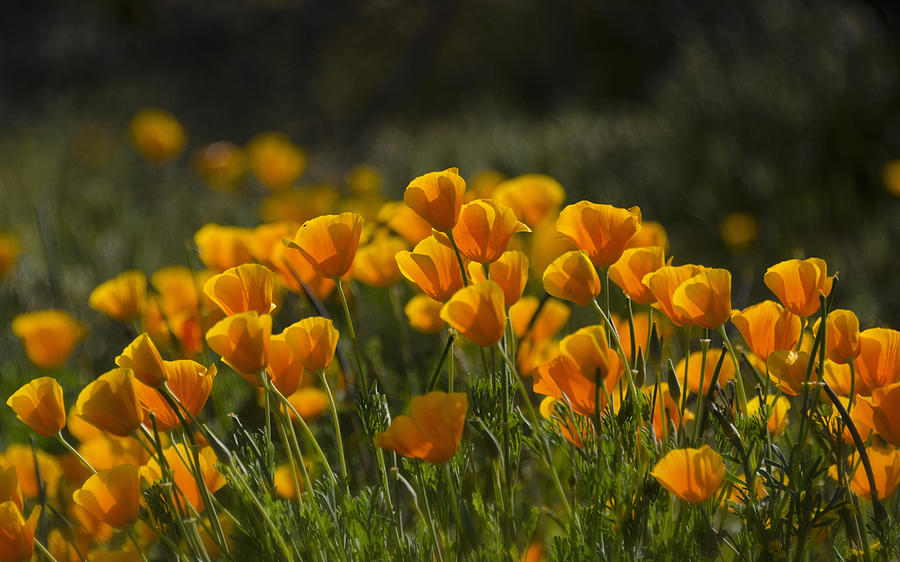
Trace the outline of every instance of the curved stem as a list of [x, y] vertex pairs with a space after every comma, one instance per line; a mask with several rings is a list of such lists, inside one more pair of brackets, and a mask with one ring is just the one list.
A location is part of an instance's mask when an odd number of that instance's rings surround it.
[[368, 378], [363, 368], [357, 335], [356, 334], [342, 282], [337, 276], [334, 280], [338, 290], [344, 312], [345, 319], [354, 351], [357, 370], [357, 376], [362, 387], [362, 391], [367, 394], [369, 390]]
[[324, 371], [319, 371], [319, 374], [327, 393], [329, 399], [329, 403], [333, 419], [342, 474], [343, 478], [349, 487], [349, 480], [344, 450], [342, 435], [336, 402]]

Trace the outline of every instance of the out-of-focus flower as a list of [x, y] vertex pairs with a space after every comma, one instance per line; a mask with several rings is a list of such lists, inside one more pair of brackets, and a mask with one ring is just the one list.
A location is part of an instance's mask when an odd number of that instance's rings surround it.
[[348, 184], [350, 188], [351, 193], [357, 196], [369, 196], [379, 194], [381, 190], [382, 180], [376, 167], [369, 165], [359, 165], [351, 169], [347, 177]]
[[[632, 350], [630, 333], [631, 329], [627, 318], [621, 318], [614, 314], [611, 314], [613, 322], [620, 337], [621, 343], [625, 356], [631, 360], [636, 359], [638, 351], [644, 349], [643, 353], [646, 357], [647, 351], [645, 348], [647, 344], [648, 333], [650, 329], [649, 322], [650, 320], [648, 312], [637, 312], [633, 314], [635, 350]], [[658, 324], [659, 319], [654, 319], [654, 323]], [[656, 332], [660, 333], [658, 327]]]
[[[495, 282], [504, 290], [505, 304], [507, 308], [515, 304], [521, 297], [528, 279], [528, 258], [523, 252], [511, 250], [503, 253], [498, 260], [491, 263], [488, 268], [490, 280]], [[475, 262], [470, 262], [468, 269], [470, 278], [474, 282], [479, 282], [487, 280], [482, 264]]]
[[75, 346], [85, 335], [85, 327], [65, 311], [57, 310], [45, 310], [36, 312], [21, 314], [12, 319], [11, 326], [12, 333], [20, 339], [24, 345], [26, 354], [31, 362], [42, 369], [55, 369], [61, 367], [66, 361]]
[[268, 344], [271, 333], [272, 318], [268, 315], [260, 315], [254, 311], [249, 311], [228, 316], [213, 326], [206, 334], [206, 341], [212, 350], [222, 356], [223, 360], [236, 371], [247, 377], [251, 377], [267, 366]]
[[474, 262], [489, 263], [498, 259], [505, 250], [513, 234], [520, 232], [530, 232], [530, 228], [518, 220], [513, 210], [498, 201], [490, 199], [478, 199], [462, 206], [459, 215], [459, 219], [451, 231], [461, 254]]
[[458, 169], [454, 167], [443, 171], [427, 173], [412, 180], [405, 190], [404, 197], [404, 202], [436, 230], [442, 232], [450, 231], [456, 224], [459, 217], [466, 185], [464, 179], [458, 174]]
[[259, 314], [269, 314], [276, 308], [273, 299], [274, 282], [275, 277], [273, 272], [262, 265], [251, 263], [247, 263], [228, 269], [222, 273], [211, 277], [203, 287], [204, 294], [215, 303], [227, 316], [242, 312], [255, 311]]
[[869, 388], [879, 388], [900, 381], [900, 331], [884, 328], [872, 328], [859, 333], [859, 360], [853, 364], [860, 367], [858, 374]]
[[39, 506], [35, 507], [26, 522], [19, 508], [13, 501], [0, 502], [0, 560], [16, 562], [31, 560], [34, 549], [34, 535], [41, 510]]
[[768, 268], [764, 277], [765, 284], [778, 298], [785, 307], [793, 313], [803, 317], [809, 317], [819, 309], [820, 304], [819, 295], [829, 296], [834, 277], [827, 277], [827, 266], [825, 261], [819, 258], [809, 258], [805, 260], [793, 259], [781, 262]]
[[747, 344], [756, 356], [764, 362], [773, 351], [792, 349], [799, 339], [801, 331], [801, 319], [772, 300], [766, 300], [762, 302], [732, 313], [731, 321], [737, 327]]
[[[79, 446], [78, 451], [82, 456], [96, 470], [110, 469], [125, 464], [138, 466], [146, 462], [150, 455], [138, 440], [134, 438], [120, 438], [103, 435]], [[83, 478], [71, 481], [78, 483], [83, 483], [91, 473], [87, 471]], [[80, 462], [76, 461], [81, 469], [86, 469]], [[176, 418], [170, 410], [169, 417]]]
[[299, 484], [302, 492], [303, 481], [299, 481], [295, 482], [294, 470], [290, 464], [286, 463], [277, 466], [274, 471], [273, 480], [276, 494], [281, 498], [294, 501], [297, 500], [297, 489], [295, 484]]
[[[825, 351], [828, 358], [838, 363], [846, 363], [857, 357], [860, 352], [859, 333], [859, 322], [857, 316], [851, 310], [837, 309], [828, 312], [826, 323], [826, 330]], [[821, 323], [820, 317], [813, 326], [813, 333], [817, 333]]]
[[709, 268], [703, 269], [680, 284], [672, 295], [672, 306], [681, 316], [689, 320], [691, 324], [695, 324], [708, 329], [715, 329], [727, 322], [731, 314], [731, 273], [725, 269]]
[[[779, 434], [783, 432], [788, 422], [788, 412], [791, 406], [789, 400], [783, 396], [768, 395], [765, 401], [768, 413], [767, 424], [769, 434]], [[754, 396], [747, 404], [747, 411], [749, 416], [760, 415], [761, 417], [762, 411], [760, 401], [758, 396]]]
[[37, 433], [46, 437], [50, 437], [58, 433], [66, 424], [66, 416], [62, 388], [56, 380], [49, 377], [39, 377], [24, 385], [11, 395], [6, 403], [16, 414], [19, 419]]
[[502, 339], [506, 325], [506, 317], [504, 305], [504, 294], [500, 286], [491, 280], [472, 284], [456, 292], [441, 310], [441, 318], [468, 339], [483, 347], [490, 347]]
[[533, 228], [549, 216], [556, 214], [565, 197], [565, 190], [556, 180], [549, 176], [538, 174], [524, 174], [508, 180], [497, 186], [494, 192], [494, 197], [499, 201], [510, 207], [523, 222]]
[[669, 243], [667, 234], [664, 228], [659, 222], [653, 221], [642, 221], [641, 228], [629, 241], [626, 245], [626, 248], [652, 247], [654, 246], [663, 248], [664, 252], [669, 252]]
[[299, 224], [289, 221], [282, 221], [262, 224], [251, 230], [251, 234], [249, 248], [253, 257], [257, 262], [273, 269], [272, 262], [274, 252], [276, 248], [283, 246], [283, 240], [292, 238], [299, 228]]
[[536, 277], [540, 277], [541, 273], [558, 257], [567, 252], [579, 249], [572, 239], [559, 233], [556, 229], [555, 220], [552, 216], [537, 225], [532, 227], [533, 231], [530, 237], [530, 246], [529, 257], [532, 264], [533, 272]]
[[698, 503], [712, 497], [718, 489], [724, 479], [725, 469], [722, 457], [714, 450], [705, 444], [701, 449], [686, 448], [672, 450], [657, 462], [651, 473], [662, 486], [681, 499], [690, 503]]
[[299, 321], [285, 328], [284, 332], [285, 340], [299, 360], [308, 370], [315, 372], [323, 371], [332, 363], [340, 333], [335, 329], [332, 320], [317, 316], [312, 316]]
[[515, 336], [522, 338], [527, 337], [536, 341], [545, 341], [554, 337], [567, 323], [571, 315], [571, 309], [566, 304], [554, 299], [548, 299], [542, 307], [538, 298], [531, 296], [521, 298], [515, 305], [510, 307], [509, 314]]
[[[208, 367], [191, 360], [166, 361], [164, 368], [168, 378], [166, 384], [192, 418], [196, 418], [201, 412], [209, 397], [217, 371], [215, 364]], [[165, 431], [181, 425], [177, 415], [162, 397], [157, 389], [137, 381], [135, 385], [148, 426], [152, 426], [149, 422], [149, 414], [154, 412], [159, 429]]]
[[73, 493], [73, 501], [96, 517], [114, 528], [121, 529], [135, 522], [139, 515], [141, 492], [139, 468], [133, 465], [122, 465], [115, 468], [100, 471], [88, 478], [81, 488]]
[[889, 444], [900, 447], [900, 383], [894, 383], [884, 387], [873, 389], [871, 397], [860, 397], [856, 406], [852, 409], [851, 414], [855, 420], [860, 419], [864, 425], [870, 427]]
[[[700, 394], [700, 382], [701, 368], [704, 368], [703, 394], [708, 393], [715, 369], [720, 357], [724, 351], [720, 349], [711, 349], [707, 352], [705, 368], [702, 359], [702, 352], [696, 351], [691, 353], [688, 362], [687, 388], [696, 394]], [[722, 363], [717, 381], [718, 386], [723, 386], [728, 381], [734, 378], [735, 373], [733, 363], [726, 359]], [[680, 383], [684, 374], [685, 361], [683, 357], [677, 365], [675, 373]]]
[[642, 281], [646, 275], [657, 270], [665, 265], [665, 259], [664, 248], [657, 246], [651, 246], [625, 249], [621, 257], [609, 267], [609, 278], [617, 285], [635, 302], [641, 304], [649, 304], [656, 300], [652, 292]]
[[332, 212], [340, 198], [338, 191], [330, 185], [317, 185], [296, 190], [272, 193], [261, 201], [259, 213], [262, 219], [268, 222], [292, 222], [300, 224], [318, 216]]
[[576, 250], [565, 253], [551, 263], [543, 273], [543, 287], [552, 296], [573, 302], [581, 306], [585, 306], [600, 294], [601, 284], [595, 268], [585, 251], [581, 250]]
[[[494, 170], [489, 170], [478, 171], [469, 179], [467, 188], [466, 199], [468, 201], [481, 198], [494, 198], [495, 189], [507, 178], [504, 175]], [[508, 205], [510, 203], [503, 202]]]
[[363, 217], [356, 213], [347, 212], [337, 215], [324, 215], [305, 222], [297, 232], [291, 244], [323, 277], [340, 278], [349, 272], [355, 258], [362, 231]]
[[17, 237], [9, 233], [4, 233], [0, 232], [0, 281], [5, 280], [9, 275], [20, 252], [20, 245]]
[[[806, 351], [779, 350], [771, 353], [766, 362], [772, 381], [780, 391], [792, 396], [798, 396], [802, 394], [803, 385], [806, 380], [806, 373], [810, 359], [810, 354]], [[815, 368], [810, 375], [810, 381], [815, 381], [817, 377]]]
[[[892, 447], [885, 447], [871, 446], [866, 448], [866, 453], [871, 466], [878, 499], [883, 499], [893, 494], [900, 482], [900, 451]], [[849, 489], [856, 495], [871, 501], [872, 491], [866, 472], [855, 454], [848, 457], [848, 463], [851, 468], [849, 476]], [[838, 476], [837, 467], [832, 465], [829, 470], [829, 475], [837, 481]]]
[[375, 445], [383, 449], [394, 451], [402, 456], [422, 459], [434, 464], [441, 464], [451, 459], [458, 450], [465, 422], [467, 409], [467, 395], [463, 393], [448, 394], [443, 392], [434, 391], [422, 396], [416, 396], [410, 402], [410, 416], [401, 415], [394, 418], [387, 430], [375, 436]]
[[411, 327], [416, 330], [423, 333], [432, 334], [440, 332], [444, 328], [444, 323], [440, 316], [440, 312], [443, 305], [440, 301], [436, 301], [427, 295], [420, 294], [411, 298], [404, 307], [404, 311]]
[[242, 148], [231, 142], [225, 141], [218, 141], [204, 147], [196, 152], [193, 159], [194, 168], [203, 178], [206, 183], [212, 187], [219, 189], [231, 189], [238, 183], [245, 173], [247, 166], [247, 156]]
[[397, 202], [392, 201], [384, 203], [378, 213], [378, 221], [386, 224], [388, 228], [395, 232], [412, 244], [417, 244], [424, 239], [430, 236], [432, 232], [431, 225], [403, 202]]
[[116, 357], [115, 362], [117, 366], [133, 370], [136, 378], [145, 385], [152, 387], [158, 387], [167, 380], [168, 373], [165, 368], [163, 359], [149, 335], [143, 332], [130, 344], [123, 350], [122, 354]]
[[621, 256], [629, 240], [641, 227], [641, 210], [636, 206], [628, 209], [618, 208], [609, 205], [592, 203], [588, 201], [582, 201], [566, 207], [562, 210], [556, 223], [557, 230], [574, 241], [578, 247], [587, 253], [592, 263], [597, 267], [606, 267], [617, 261]]
[[136, 382], [133, 371], [129, 369], [118, 368], [105, 373], [89, 384], [82, 390], [77, 399], [74, 413], [104, 431], [120, 437], [128, 436], [140, 426], [143, 420], [143, 414], [136, 388]]
[[397, 282], [401, 275], [396, 258], [397, 253], [407, 249], [406, 243], [400, 238], [394, 236], [378, 237], [370, 243], [358, 250], [353, 269], [354, 276], [362, 282], [374, 287], [385, 288]]
[[[182, 444], [166, 448], [162, 453], [171, 471], [175, 486], [180, 490], [180, 494], [176, 494], [177, 502], [183, 496], [193, 508], [201, 513], [205, 508], [200, 489], [188, 464], [192, 455]], [[222, 488], [226, 482], [224, 478], [215, 467], [217, 461], [215, 455], [210, 447], [205, 447], [199, 453], [199, 472], [208, 491], [212, 494]], [[152, 458], [140, 470], [140, 476], [147, 482], [152, 484], [158, 481], [163, 475], [157, 459]]]
[[37, 473], [40, 472], [40, 479], [43, 483], [43, 488], [48, 498], [55, 498], [58, 490], [62, 471], [59, 461], [56, 457], [45, 452], [41, 449], [32, 450], [31, 446], [19, 443], [13, 443], [0, 456], [0, 469], [8, 469], [11, 465], [15, 467], [19, 487], [22, 495], [26, 500], [37, 498], [41, 490]]
[[887, 192], [896, 197], [900, 197], [900, 160], [896, 159], [886, 163], [883, 170], [883, 182]]
[[186, 137], [184, 130], [176, 118], [169, 112], [154, 108], [145, 108], [135, 114], [130, 123], [130, 133], [132, 142], [145, 158], [154, 161], [166, 161], [177, 157], [185, 147]]
[[252, 232], [248, 229], [230, 226], [221, 226], [217, 224], [211, 223], [205, 225], [195, 233], [194, 238], [200, 258], [206, 266], [220, 272], [230, 268], [243, 264], [252, 260], [252, 255], [250, 251], [250, 245], [252, 238]]
[[653, 306], [661, 311], [677, 326], [687, 326], [693, 324], [693, 320], [687, 310], [676, 308], [674, 301], [675, 293], [681, 285], [701, 272], [704, 268], [698, 265], [689, 264], [680, 266], [665, 266], [645, 276], [642, 281], [650, 290], [656, 299]]
[[[327, 393], [315, 387], [309, 386], [302, 386], [292, 394], [288, 396], [288, 400], [304, 420], [311, 421], [315, 419], [325, 412], [329, 405], [330, 401]], [[293, 411], [291, 415], [293, 418]]]
[[398, 251], [395, 257], [399, 268], [404, 277], [416, 284], [426, 294], [437, 301], [445, 301], [463, 286], [462, 274], [454, 251], [435, 237], [431, 236], [418, 243], [412, 251]]
[[281, 244], [273, 249], [271, 260], [279, 279], [284, 286], [295, 293], [302, 294], [304, 290], [300, 283], [301, 281], [314, 297], [325, 300], [332, 292], [337, 287], [333, 279], [321, 276], [309, 262], [303, 257], [301, 253]]
[[745, 249], [752, 245], [756, 240], [758, 235], [758, 225], [756, 217], [749, 213], [745, 212], [732, 212], [724, 217], [721, 221], [719, 225], [720, 236], [727, 247], [733, 251], [737, 252]]
[[18, 483], [17, 471], [15, 465], [0, 468], [0, 503], [11, 501], [17, 505], [21, 511], [24, 507], [22, 493]]
[[305, 169], [306, 165], [306, 158], [304, 152], [292, 143], [285, 134], [277, 132], [266, 132], [255, 136], [246, 146], [252, 171], [263, 185], [272, 190], [281, 190], [289, 188], [298, 179]]

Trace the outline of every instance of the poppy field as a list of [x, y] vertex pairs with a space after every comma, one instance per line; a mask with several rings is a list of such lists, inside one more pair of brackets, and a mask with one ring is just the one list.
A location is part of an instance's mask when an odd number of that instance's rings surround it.
[[[196, 152], [188, 164], [215, 197], [241, 197], [247, 181], [265, 189], [260, 222], [252, 226], [206, 223], [186, 245], [188, 258], [150, 272], [130, 268], [94, 286], [86, 302], [95, 316], [93, 332], [66, 307], [25, 310], [15, 306], [15, 269], [29, 263], [14, 235], [0, 238], [0, 269], [17, 374], [5, 378], [4, 449], [0, 457], [0, 560], [336, 560], [593, 560], [598, 559], [891, 560], [900, 555], [896, 522], [900, 510], [900, 332], [885, 326], [866, 326], [843, 303], [842, 286], [855, 281], [830, 269], [827, 256], [784, 259], [757, 273], [768, 297], [736, 308], [730, 270], [682, 261], [671, 253], [667, 228], [635, 207], [618, 207], [601, 200], [570, 201], [563, 186], [549, 175], [423, 169], [394, 201], [381, 195], [379, 171], [365, 165], [350, 170], [346, 194], [324, 186], [291, 189], [306, 167], [306, 154], [281, 133], [264, 133], [243, 146], [219, 141]], [[130, 121], [131, 144], [153, 170], [177, 169], [187, 139], [180, 123], [168, 112], [147, 108]], [[733, 240], [755, 236], [753, 220], [738, 217], [722, 232]], [[90, 341], [118, 342], [109, 356]]]

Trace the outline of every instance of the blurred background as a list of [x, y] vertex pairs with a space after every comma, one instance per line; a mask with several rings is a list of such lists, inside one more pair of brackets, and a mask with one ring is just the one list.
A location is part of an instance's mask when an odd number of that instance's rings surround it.
[[[7, 5], [0, 30], [0, 230], [14, 233], [23, 251], [1, 291], [4, 322], [20, 311], [57, 307], [69, 310], [96, 334], [83, 343], [78, 365], [103, 373], [130, 337], [86, 304], [94, 286], [130, 267], [149, 273], [169, 264], [198, 266], [191, 237], [205, 222], [256, 226], [270, 190], [253, 178], [232, 189], [212, 189], [196, 168], [205, 146], [221, 140], [244, 146], [261, 131], [280, 131], [305, 154], [305, 169], [291, 187], [308, 190], [325, 184], [348, 196], [348, 173], [363, 163], [376, 171], [385, 197], [399, 199], [409, 180], [425, 172], [457, 165], [465, 178], [489, 169], [509, 177], [536, 171], [558, 179], [569, 199], [642, 207], [644, 219], [659, 221], [667, 229], [674, 261], [729, 268], [734, 274], [734, 308], [772, 297], [761, 281], [766, 267], [788, 258], [818, 256], [842, 276], [836, 306], [856, 310], [863, 326], [900, 326], [900, 198], [900, 174], [890, 162], [900, 156], [900, 11], [889, 2], [852, 0], [648, 1], [471, 0], [289, 1], [38, 0]], [[129, 141], [129, 120], [146, 106], [167, 110], [184, 126], [187, 147], [165, 163], [147, 160]], [[5, 327], [0, 335], [6, 371], [27, 367], [17, 342]]]

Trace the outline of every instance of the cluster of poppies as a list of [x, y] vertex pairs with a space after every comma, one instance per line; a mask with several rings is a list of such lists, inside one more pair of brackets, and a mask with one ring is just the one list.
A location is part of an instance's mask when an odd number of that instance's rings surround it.
[[[193, 237], [206, 271], [198, 273], [182, 267], [163, 268], [149, 277], [131, 270], [96, 287], [88, 305], [111, 318], [140, 327], [140, 333], [115, 360], [116, 367], [84, 387], [67, 416], [61, 386], [51, 377], [34, 378], [9, 397], [7, 404], [37, 434], [55, 439], [69, 452], [59, 458], [37, 451], [34, 458], [14, 444], [0, 458], [0, 560], [28, 560], [35, 545], [60, 560], [83, 556], [122, 529], [138, 556], [154, 542], [211, 555], [228, 551], [232, 525], [215, 493], [227, 485], [252, 495], [235, 460], [202, 418], [214, 382], [235, 372], [254, 388], [264, 408], [268, 443], [274, 425], [283, 446], [274, 492], [287, 500], [300, 500], [314, 485], [304, 457], [312, 457], [330, 483], [346, 482], [354, 459], [343, 443], [339, 413], [357, 396], [380, 392], [361, 353], [346, 288], [351, 281], [389, 290], [406, 280], [417, 292], [403, 307], [410, 327], [427, 335], [448, 331], [463, 353], [445, 355], [447, 392], [432, 390], [409, 401], [409, 414], [397, 416], [372, 437], [389, 506], [391, 497], [383, 451], [439, 465], [449, 462], [459, 450], [469, 412], [466, 388], [454, 390], [464, 369], [491, 379], [499, 375], [469, 360], [485, 349], [504, 359], [499, 371], [511, 381], [524, 417], [530, 421], [563, 510], [572, 518], [570, 502], [553, 465], [552, 431], [582, 449], [602, 439], [603, 417], [615, 415], [627, 401], [647, 405], [646, 429], [653, 444], [651, 476], [675, 496], [690, 504], [730, 496], [725, 460], [697, 429], [705, 399], [733, 380], [736, 417], [760, 417], [772, 437], [785, 431], [793, 398], [828, 389], [840, 398], [834, 406], [847, 443], [864, 444], [833, 477], [861, 497], [887, 497], [900, 479], [900, 381], [900, 332], [884, 328], [863, 330], [851, 310], [821, 310], [834, 285], [823, 259], [782, 261], [766, 270], [763, 282], [777, 298], [732, 311], [730, 272], [699, 265], [672, 265], [665, 232], [659, 224], [642, 220], [641, 210], [583, 201], [563, 207], [564, 189], [552, 178], [533, 174], [468, 189], [457, 168], [423, 174], [409, 183], [402, 202], [384, 202], [374, 211], [321, 215], [299, 224], [281, 221], [251, 229], [208, 224]], [[19, 315], [11, 324], [29, 359], [42, 370], [60, 367], [87, 331], [66, 312], [50, 310]], [[53, 532], [45, 545], [34, 539], [36, 510], [25, 520], [25, 503], [41, 493], [77, 522], [74, 535]], [[142, 506], [142, 491], [158, 485], [186, 544], [174, 544]], [[280, 314], [284, 290], [308, 300], [319, 313], [293, 322], [274, 335], [273, 315]], [[686, 344], [670, 378], [648, 364], [654, 342], [677, 340], [681, 333]], [[330, 409], [337, 451], [322, 450], [308, 424]], [[570, 306], [589, 307], [597, 322], [559, 337], [570, 317]], [[609, 302], [610, 281], [621, 289], [627, 313], [613, 314]], [[344, 313], [340, 334], [322, 301], [336, 299]], [[356, 360], [337, 366], [334, 360], [341, 338]], [[208, 346], [229, 370], [196, 361]], [[743, 337], [744, 348], [733, 347], [728, 335], [729, 322]], [[857, 469], [860, 455], [874, 468], [875, 482]], [[708, 349], [710, 330], [722, 336], [723, 349]], [[741, 356], [757, 392], [745, 390]], [[681, 444], [702, 446], [670, 448], [672, 433]], [[71, 446], [63, 431], [80, 441]], [[535, 409], [532, 396], [544, 397]]]

